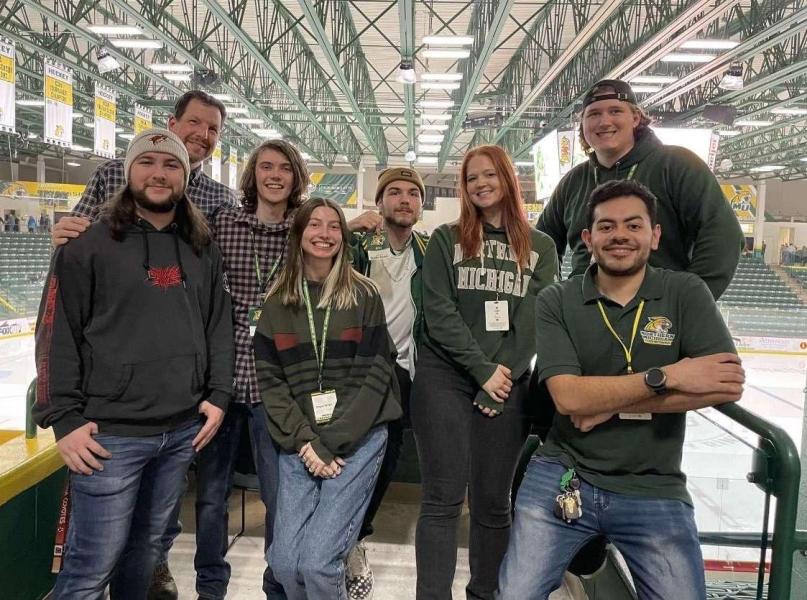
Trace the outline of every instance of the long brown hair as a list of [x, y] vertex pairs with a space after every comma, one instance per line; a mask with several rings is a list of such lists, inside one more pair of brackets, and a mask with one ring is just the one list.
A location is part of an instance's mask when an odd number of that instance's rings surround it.
[[[211, 235], [207, 220], [203, 213], [184, 194], [176, 206], [175, 219], [180, 236], [191, 246], [195, 254], [199, 255], [205, 246], [209, 245], [211, 241]], [[111, 197], [102, 210], [101, 218], [110, 228], [112, 238], [120, 242], [125, 238], [127, 228], [137, 222], [136, 204], [128, 183]]]
[[242, 173], [239, 187], [243, 195], [242, 202], [244, 209], [251, 214], [256, 212], [258, 202], [257, 185], [255, 171], [259, 155], [266, 149], [271, 149], [279, 152], [285, 156], [290, 162], [294, 179], [293, 187], [288, 199], [287, 211], [293, 210], [301, 205], [310, 182], [309, 173], [304, 160], [297, 148], [285, 140], [279, 139], [277, 140], [266, 140], [253, 150], [248, 159]]
[[473, 204], [467, 190], [466, 178], [469, 161], [476, 156], [483, 155], [489, 158], [493, 164], [502, 187], [502, 224], [506, 232], [508, 242], [512, 247], [519, 266], [528, 266], [532, 248], [529, 224], [526, 217], [523, 199], [515, 168], [510, 158], [504, 149], [495, 145], [483, 145], [472, 149], [465, 154], [460, 171], [459, 190], [461, 201], [459, 224], [459, 243], [465, 258], [481, 255], [483, 236], [481, 211]]
[[284, 267], [269, 292], [268, 297], [278, 294], [283, 305], [301, 306], [303, 301], [303, 280], [304, 274], [303, 253], [301, 245], [303, 233], [309, 222], [313, 211], [320, 206], [333, 209], [338, 214], [342, 236], [342, 241], [339, 251], [334, 259], [330, 272], [325, 280], [318, 307], [323, 309], [329, 306], [338, 310], [344, 310], [356, 306], [358, 301], [357, 288], [362, 287], [369, 292], [376, 289], [371, 280], [363, 276], [352, 268], [349, 245], [351, 237], [344, 214], [338, 204], [331, 199], [313, 198], [308, 200], [296, 211], [289, 233], [288, 253]]

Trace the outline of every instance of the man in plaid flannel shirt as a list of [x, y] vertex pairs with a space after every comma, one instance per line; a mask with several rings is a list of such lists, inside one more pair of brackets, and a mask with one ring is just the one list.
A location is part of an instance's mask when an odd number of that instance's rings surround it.
[[[168, 129], [180, 138], [188, 151], [191, 170], [186, 195], [211, 221], [218, 210], [236, 207], [237, 203], [233, 191], [202, 173], [202, 163], [211, 156], [217, 144], [226, 113], [223, 103], [200, 90], [192, 90], [180, 97], [168, 122]], [[52, 236], [54, 245], [60, 245], [82, 234], [98, 216], [104, 204], [125, 184], [123, 159], [117, 159], [106, 162], [98, 167], [89, 182], [81, 199], [74, 208], [70, 217], [64, 217], [53, 226]], [[170, 526], [163, 539], [163, 556], [156, 568], [149, 593], [149, 600], [176, 600], [178, 596], [177, 588], [167, 564], [167, 554], [180, 530], [179, 517], [180, 502], [177, 507]]]
[[[230, 576], [230, 565], [224, 560], [228, 547], [228, 503], [242, 431], [246, 428], [249, 432], [262, 500], [265, 506], [265, 549], [272, 540], [277, 489], [277, 449], [268, 432], [265, 412], [257, 386], [252, 348], [252, 336], [267, 292], [283, 265], [287, 238], [295, 209], [300, 205], [309, 184], [309, 176], [303, 157], [294, 146], [284, 140], [266, 140], [252, 152], [244, 168], [240, 184], [243, 197], [241, 207], [222, 209], [212, 220], [215, 238], [221, 250], [232, 296], [236, 357], [234, 394], [225, 419], [216, 437], [200, 456], [197, 466], [197, 549], [195, 557], [196, 589], [200, 599], [219, 600], [225, 597]], [[264, 573], [263, 586], [268, 599], [286, 598], [268, 566]]]

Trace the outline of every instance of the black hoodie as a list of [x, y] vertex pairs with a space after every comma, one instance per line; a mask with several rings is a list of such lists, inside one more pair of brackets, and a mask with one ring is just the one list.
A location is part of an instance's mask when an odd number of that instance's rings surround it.
[[573, 253], [573, 275], [585, 273], [590, 261], [590, 256], [581, 238], [581, 232], [586, 226], [586, 208], [589, 197], [596, 186], [610, 180], [630, 178], [648, 187], [658, 199], [658, 221], [661, 226], [660, 249], [651, 253], [649, 262], [652, 266], [695, 273], [705, 282], [716, 299], [724, 292], [734, 274], [744, 242], [742, 230], [716, 179], [705, 164], [693, 152], [681, 147], [663, 145], [652, 131], [648, 129], [631, 150], [610, 168], [600, 165], [592, 152], [589, 161], [575, 167], [561, 179], [539, 219], [537, 228], [553, 237], [561, 260], [568, 244]]
[[96, 422], [101, 432], [127, 436], [154, 435], [168, 430], [197, 416], [199, 402], [205, 399], [225, 410], [231, 395], [233, 376], [233, 341], [230, 300], [218, 247], [212, 242], [197, 256], [174, 224], [159, 231], [143, 219], [128, 228], [122, 241], [113, 240], [109, 226], [103, 221], [95, 222], [86, 233], [56, 250], [41, 303], [36, 332], [38, 386], [34, 417], [41, 427], [52, 426], [58, 439], [90, 421]]

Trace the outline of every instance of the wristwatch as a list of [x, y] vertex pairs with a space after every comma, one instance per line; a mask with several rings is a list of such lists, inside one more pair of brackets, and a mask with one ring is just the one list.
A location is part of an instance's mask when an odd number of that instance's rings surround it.
[[667, 377], [664, 371], [660, 368], [656, 367], [652, 367], [645, 372], [644, 377], [645, 384], [657, 394], [661, 395], [667, 393], [668, 390], [666, 386]]

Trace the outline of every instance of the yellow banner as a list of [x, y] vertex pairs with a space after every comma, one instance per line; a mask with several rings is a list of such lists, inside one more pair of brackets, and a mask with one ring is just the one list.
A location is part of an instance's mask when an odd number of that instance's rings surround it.
[[71, 84], [58, 79], [46, 76], [45, 81], [45, 98], [52, 100], [71, 106], [73, 105], [73, 88]]
[[95, 115], [100, 118], [110, 121], [114, 123], [116, 120], [116, 104], [106, 99], [96, 96], [95, 101]]
[[2, 55], [0, 55], [0, 81], [4, 81], [10, 83], [15, 83], [15, 61], [13, 57]]
[[0, 197], [29, 200], [37, 199], [41, 208], [68, 209], [75, 205], [81, 197], [85, 189], [85, 185], [73, 184], [49, 183], [40, 183], [28, 181], [0, 181]]
[[134, 128], [134, 133], [136, 135], [152, 127], [152, 111], [139, 105], [135, 105]]
[[725, 197], [730, 204], [732, 209], [740, 222], [755, 222], [757, 211], [757, 191], [754, 185], [746, 184], [734, 185], [730, 184], [721, 184], [721, 189]]

